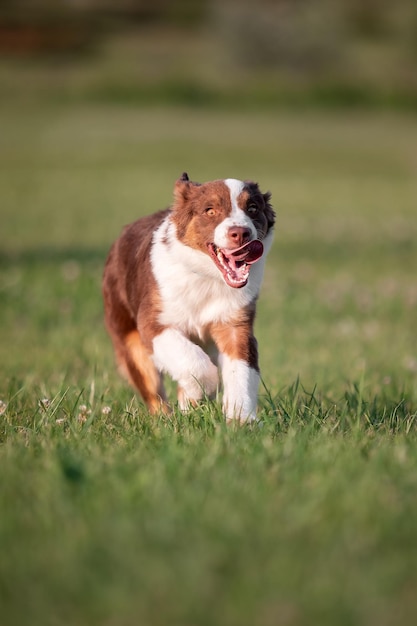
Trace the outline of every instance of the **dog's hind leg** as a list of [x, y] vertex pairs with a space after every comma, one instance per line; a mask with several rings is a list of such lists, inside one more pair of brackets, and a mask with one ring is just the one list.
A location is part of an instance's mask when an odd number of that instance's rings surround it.
[[122, 340], [122, 345], [116, 351], [120, 369], [127, 375], [130, 381], [139, 391], [152, 414], [160, 412], [167, 412], [167, 407], [166, 398], [161, 375], [157, 370], [148, 351], [142, 342], [139, 332], [135, 329], [126, 334]]
[[105, 306], [105, 318], [107, 328], [112, 340], [120, 373], [139, 391], [150, 412], [154, 414], [160, 411], [167, 412], [166, 398], [161, 376], [156, 368], [149, 351], [144, 344], [137, 329], [135, 321], [120, 297], [115, 286], [115, 281], [110, 273], [106, 273], [104, 278], [103, 285], [103, 291]]

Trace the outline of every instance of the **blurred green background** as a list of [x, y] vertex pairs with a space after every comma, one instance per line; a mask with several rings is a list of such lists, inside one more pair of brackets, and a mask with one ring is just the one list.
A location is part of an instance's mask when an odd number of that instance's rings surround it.
[[366, 370], [375, 393], [391, 381], [398, 388], [413, 389], [416, 374], [415, 317], [416, 296], [417, 98], [417, 3], [406, 0], [390, 3], [383, 0], [305, 1], [168, 0], [111, 2], [104, 0], [8, 0], [0, 7], [0, 163], [2, 242], [0, 254], [3, 302], [0, 335], [3, 396], [12, 377], [61, 384], [64, 376], [77, 385], [97, 367], [114, 372], [111, 350], [102, 325], [100, 276], [108, 248], [125, 223], [170, 204], [174, 180], [186, 169], [196, 181], [226, 177], [251, 178], [270, 191], [278, 215], [276, 240], [269, 259], [258, 319], [263, 374], [275, 394], [299, 376], [308, 389], [317, 384], [337, 394]]
[[417, 108], [417, 8], [414, 0], [398, 0], [394, 3], [387, 0], [292, 0], [137, 0], [3, 0], [0, 9], [0, 95], [4, 98], [27, 98], [27, 87], [33, 86], [32, 96], [48, 93], [58, 98], [94, 98], [123, 101], [158, 101], [205, 105], [222, 102], [234, 107], [242, 105], [287, 103], [294, 106], [309, 103], [333, 105], [378, 105]]

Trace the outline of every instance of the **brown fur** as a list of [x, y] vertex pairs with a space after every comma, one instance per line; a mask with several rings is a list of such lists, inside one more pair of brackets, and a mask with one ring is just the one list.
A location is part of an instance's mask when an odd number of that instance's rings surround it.
[[163, 211], [137, 221], [125, 228], [120, 237], [113, 246], [109, 254], [105, 268], [103, 280], [103, 291], [106, 325], [113, 342], [117, 361], [121, 372], [139, 391], [153, 413], [165, 407], [165, 398], [161, 378], [155, 367], [151, 358], [151, 339], [164, 328], [157, 321], [160, 306], [156, 284], [151, 269], [149, 254], [154, 231], [166, 216], [168, 211]]
[[[177, 235], [184, 243], [207, 253], [207, 242], [214, 228], [230, 214], [231, 208], [230, 196], [225, 193], [225, 186], [223, 181], [215, 181], [206, 186], [179, 179], [175, 185], [174, 194], [175, 202], [173, 208], [173, 219], [177, 227]], [[269, 202], [270, 193], [262, 194], [256, 183], [247, 180], [245, 187], [238, 200], [239, 205], [243, 210], [249, 205], [254, 205], [258, 211], [253, 220], [260, 239], [264, 238], [268, 231], [273, 225], [275, 220], [275, 214]], [[212, 209], [208, 215], [207, 209]], [[238, 241], [237, 245], [242, 245]]]
[[239, 317], [227, 324], [213, 324], [210, 329], [210, 333], [219, 351], [233, 359], [238, 359], [246, 361], [251, 367], [259, 371], [257, 342], [253, 333], [253, 326], [255, 315], [255, 302], [251, 306], [242, 311]]

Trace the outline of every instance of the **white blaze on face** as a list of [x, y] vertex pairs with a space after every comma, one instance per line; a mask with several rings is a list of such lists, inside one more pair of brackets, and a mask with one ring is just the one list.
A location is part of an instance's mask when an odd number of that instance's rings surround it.
[[226, 179], [224, 182], [229, 191], [232, 209], [230, 215], [226, 218], [215, 228], [214, 235], [214, 242], [217, 247], [227, 249], [230, 244], [227, 234], [230, 228], [234, 226], [239, 226], [247, 228], [252, 232], [252, 239], [257, 239], [257, 231], [251, 219], [238, 204], [238, 198], [244, 189], [244, 182], [236, 179]]
[[238, 198], [244, 188], [244, 182], [236, 179], [225, 179], [224, 183], [225, 183], [229, 190], [232, 207], [232, 215], [233, 217], [238, 211], [242, 211], [238, 205]]

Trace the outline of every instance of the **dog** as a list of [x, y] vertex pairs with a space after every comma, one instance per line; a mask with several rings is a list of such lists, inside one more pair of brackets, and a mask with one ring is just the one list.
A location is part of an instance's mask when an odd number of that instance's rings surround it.
[[109, 252], [103, 276], [103, 292], [106, 326], [111, 337], [119, 370], [140, 393], [152, 414], [169, 411], [161, 375], [169, 374], [178, 386], [178, 402], [181, 410], [188, 410], [204, 398], [216, 393], [219, 383], [218, 364], [223, 385], [223, 411], [227, 420], [252, 421], [256, 419], [258, 389], [260, 380], [257, 343], [253, 331], [257, 300], [263, 276], [266, 255], [272, 244], [275, 214], [270, 202], [271, 193], [261, 193], [257, 183], [232, 179], [217, 180], [201, 184], [193, 182], [185, 172], [175, 183], [173, 204], [170, 208], [142, 218], [125, 227]]

